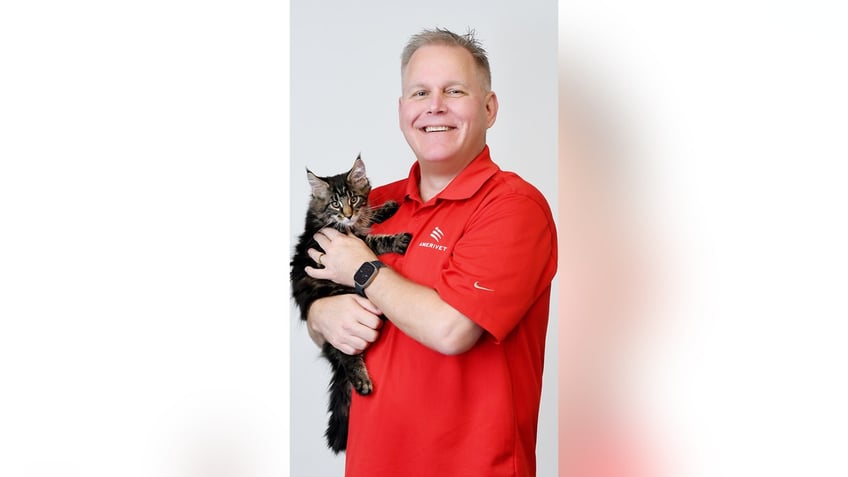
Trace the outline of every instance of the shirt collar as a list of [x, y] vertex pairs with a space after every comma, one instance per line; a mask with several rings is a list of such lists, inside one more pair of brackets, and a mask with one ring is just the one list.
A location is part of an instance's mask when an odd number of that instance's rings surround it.
[[[491, 159], [488, 145], [486, 145], [479, 155], [471, 162], [440, 192], [433, 198], [445, 200], [460, 200], [472, 197], [482, 186], [482, 185], [500, 169]], [[422, 203], [419, 190], [420, 174], [420, 164], [416, 161], [411, 167], [407, 182], [406, 197]]]

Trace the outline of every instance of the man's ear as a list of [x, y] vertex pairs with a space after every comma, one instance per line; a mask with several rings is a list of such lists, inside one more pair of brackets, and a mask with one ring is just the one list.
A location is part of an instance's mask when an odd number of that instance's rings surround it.
[[496, 120], [499, 105], [498, 100], [496, 94], [491, 90], [487, 95], [485, 104], [487, 117], [487, 129], [493, 126]]

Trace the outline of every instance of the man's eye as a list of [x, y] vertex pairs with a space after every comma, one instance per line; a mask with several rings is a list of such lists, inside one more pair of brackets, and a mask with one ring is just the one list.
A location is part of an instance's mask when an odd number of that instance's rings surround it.
[[420, 90], [415, 92], [411, 95], [414, 97], [422, 97], [426, 96], [426, 92], [422, 90]]
[[453, 88], [447, 90], [446, 93], [451, 96], [457, 96], [462, 94], [463, 93], [462, 91], [458, 89]]

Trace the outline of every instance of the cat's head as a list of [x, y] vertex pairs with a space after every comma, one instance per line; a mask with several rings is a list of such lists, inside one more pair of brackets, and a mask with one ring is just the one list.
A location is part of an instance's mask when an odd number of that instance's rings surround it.
[[307, 169], [307, 177], [311, 187], [310, 213], [327, 226], [339, 226], [350, 229], [368, 224], [371, 212], [368, 202], [368, 196], [371, 190], [370, 183], [366, 175], [365, 166], [360, 156], [356, 158], [351, 169], [347, 172], [333, 176], [323, 177], [318, 176]]

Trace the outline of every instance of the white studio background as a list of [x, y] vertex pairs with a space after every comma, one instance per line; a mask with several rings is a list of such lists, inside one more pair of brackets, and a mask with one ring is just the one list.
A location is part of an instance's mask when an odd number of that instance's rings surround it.
[[5, 476], [138, 476], [279, 476], [288, 471], [288, 222], [284, 219], [288, 197], [288, 5], [270, 1], [208, 2], [185, 0], [122, 2], [76, 1], [3, 2], [0, 6], [0, 339], [0, 472]]
[[[414, 158], [399, 129], [396, 104], [400, 95], [400, 53], [410, 36], [425, 28], [444, 27], [461, 32], [473, 27], [490, 55], [494, 89], [500, 100], [499, 117], [488, 135], [494, 161], [506, 170], [516, 171], [545, 194], [553, 208], [556, 204], [557, 44], [556, 1], [509, 2], [491, 1], [451, 2], [439, 1], [416, 4], [389, 1], [343, 2], [312, 2], [297, 0], [291, 3], [291, 236], [293, 243], [301, 231], [309, 194], [305, 167], [322, 176], [346, 171], [360, 152], [373, 184], [378, 185], [406, 177]], [[293, 312], [291, 328], [291, 408], [292, 476], [343, 476], [344, 456], [335, 457], [324, 445], [329, 367]], [[538, 452], [539, 477], [556, 476], [556, 339], [548, 341]], [[552, 317], [549, 337], [556, 337], [556, 319]]]
[[624, 2], [561, 1], [560, 6], [561, 61], [577, 60], [591, 66], [603, 81], [596, 86], [617, 97], [632, 135], [640, 138], [649, 152], [637, 175], [648, 184], [646, 196], [658, 212], [657, 231], [667, 245], [660, 255], [672, 265], [672, 279], [665, 290], [666, 313], [652, 349], [649, 372], [640, 377], [641, 389], [653, 409], [647, 418], [665, 433], [659, 448], [675, 468], [671, 475], [708, 477], [848, 475], [845, 450], [848, 409], [847, 347], [848, 237], [848, 141], [848, 79], [846, 9], [839, 1], [763, 2], [745, 0], [709, 2]]

